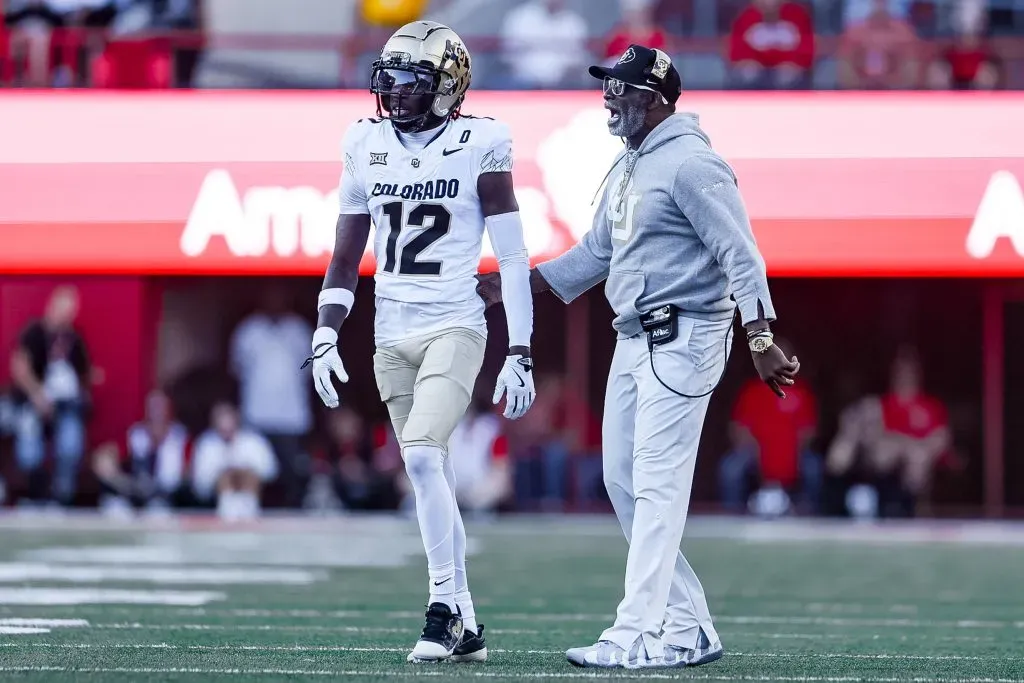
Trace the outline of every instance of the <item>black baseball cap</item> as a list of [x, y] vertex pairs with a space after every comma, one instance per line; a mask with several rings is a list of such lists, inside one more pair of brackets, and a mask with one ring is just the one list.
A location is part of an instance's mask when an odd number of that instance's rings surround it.
[[674, 104], [681, 94], [681, 78], [670, 57], [663, 51], [634, 44], [629, 47], [612, 67], [594, 65], [589, 68], [589, 74], [598, 79], [611, 78], [619, 80], [629, 85], [652, 90], [662, 95], [669, 103]]

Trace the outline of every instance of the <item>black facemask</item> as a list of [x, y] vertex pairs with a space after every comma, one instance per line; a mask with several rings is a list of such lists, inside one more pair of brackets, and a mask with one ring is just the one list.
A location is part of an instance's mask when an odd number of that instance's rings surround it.
[[430, 109], [437, 91], [435, 86], [436, 76], [423, 69], [397, 68], [375, 68], [371, 80], [371, 91], [378, 96], [378, 113], [388, 112], [389, 118], [398, 130], [409, 133], [430, 128], [440, 122], [441, 118], [436, 116]]

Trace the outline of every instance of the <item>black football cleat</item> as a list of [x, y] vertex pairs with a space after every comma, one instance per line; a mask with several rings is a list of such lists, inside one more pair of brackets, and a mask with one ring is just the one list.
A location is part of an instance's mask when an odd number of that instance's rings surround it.
[[484, 636], [484, 625], [479, 623], [477, 633], [473, 633], [469, 631], [465, 631], [461, 642], [454, 650], [451, 658], [452, 662], [463, 663], [485, 662], [487, 658], [487, 651], [486, 642]]
[[463, 632], [463, 626], [461, 612], [455, 613], [444, 603], [436, 602], [429, 605], [426, 612], [426, 621], [420, 638], [407, 658], [408, 662], [415, 663], [439, 662], [449, 659], [462, 640]]

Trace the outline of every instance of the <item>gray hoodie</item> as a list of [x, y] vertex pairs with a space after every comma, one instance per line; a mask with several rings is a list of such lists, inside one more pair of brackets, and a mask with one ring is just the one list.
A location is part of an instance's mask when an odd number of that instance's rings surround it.
[[670, 303], [679, 306], [687, 316], [710, 320], [729, 319], [738, 304], [744, 325], [758, 318], [761, 305], [765, 319], [774, 321], [775, 315], [767, 283], [765, 265], [757, 248], [732, 168], [713, 150], [695, 115], [678, 112], [656, 127], [636, 151], [632, 165], [625, 150], [616, 160], [591, 229], [577, 245], [559, 257], [537, 266], [557, 297], [568, 303], [606, 278], [605, 294], [616, 315], [613, 324], [621, 339], [640, 334], [639, 315]]

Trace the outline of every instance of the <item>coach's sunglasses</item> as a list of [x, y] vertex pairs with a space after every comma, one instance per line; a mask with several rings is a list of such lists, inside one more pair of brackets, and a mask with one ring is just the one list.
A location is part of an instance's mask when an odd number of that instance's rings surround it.
[[606, 76], [603, 80], [603, 92], [606, 96], [609, 94], [616, 97], [622, 97], [626, 92], [627, 87], [653, 92], [659, 95], [666, 104], [667, 102], [663, 95], [653, 88], [646, 86], [640, 86], [626, 83], [621, 80]]

